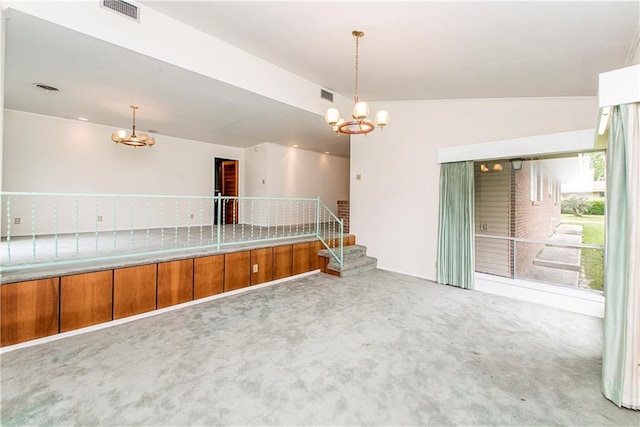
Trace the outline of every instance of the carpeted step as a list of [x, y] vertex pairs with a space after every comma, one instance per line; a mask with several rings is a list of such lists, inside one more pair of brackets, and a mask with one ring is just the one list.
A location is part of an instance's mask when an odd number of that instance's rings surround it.
[[[343, 246], [343, 256], [345, 260], [349, 259], [353, 259], [361, 257], [366, 256], [367, 247], [360, 245], [351, 245], [347, 246]], [[323, 249], [318, 252], [319, 256], [327, 258], [333, 258], [327, 249]], [[337, 254], [340, 248], [332, 248]]]
[[345, 259], [342, 268], [333, 258], [327, 266], [327, 269], [332, 270], [338, 273], [340, 277], [348, 277], [372, 270], [377, 268], [377, 258], [366, 256], [360, 256], [355, 258]]

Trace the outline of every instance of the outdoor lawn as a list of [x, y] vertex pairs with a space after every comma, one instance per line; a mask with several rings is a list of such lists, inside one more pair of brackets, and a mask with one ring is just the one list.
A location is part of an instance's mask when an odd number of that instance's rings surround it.
[[[591, 289], [603, 291], [604, 267], [604, 251], [599, 249], [582, 249], [581, 258], [581, 280], [587, 281]], [[564, 224], [577, 224], [583, 227], [582, 243], [589, 244], [604, 245], [605, 238], [604, 219], [604, 215], [585, 215], [578, 217], [571, 214], [562, 214], [561, 222]]]

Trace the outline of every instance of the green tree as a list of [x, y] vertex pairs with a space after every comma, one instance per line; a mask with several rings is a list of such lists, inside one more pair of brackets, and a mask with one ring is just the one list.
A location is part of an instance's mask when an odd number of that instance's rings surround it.
[[590, 158], [591, 167], [594, 172], [594, 181], [603, 181], [605, 178], [605, 157], [604, 152], [600, 151], [599, 152], [591, 153]]
[[577, 217], [581, 217], [586, 212], [587, 208], [587, 202], [586, 198], [580, 197], [573, 195], [567, 199], [563, 200], [561, 204], [561, 208], [563, 213], [568, 213], [572, 214]]

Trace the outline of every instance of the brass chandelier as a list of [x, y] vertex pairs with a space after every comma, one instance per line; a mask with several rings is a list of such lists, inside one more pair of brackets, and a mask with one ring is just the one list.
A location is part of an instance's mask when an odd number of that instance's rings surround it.
[[359, 101], [358, 94], [359, 49], [359, 39], [364, 36], [364, 32], [355, 29], [352, 33], [356, 40], [355, 47], [355, 85], [354, 106], [350, 120], [346, 121], [341, 118], [338, 108], [329, 108], [325, 114], [325, 122], [331, 126], [336, 133], [351, 134], [367, 134], [374, 130], [377, 125], [381, 130], [389, 123], [390, 117], [388, 111], [384, 110], [378, 111], [374, 117], [375, 124], [366, 118], [370, 111], [367, 103], [363, 101]]
[[132, 131], [131, 135], [127, 136], [127, 132], [124, 130], [119, 130], [113, 133], [111, 137], [112, 141], [116, 143], [121, 143], [127, 145], [136, 147], [143, 146], [152, 146], [157, 142], [154, 140], [156, 139], [145, 133], [136, 134], [135, 114], [137, 109], [140, 107], [132, 105], [130, 106], [133, 111], [133, 116]]

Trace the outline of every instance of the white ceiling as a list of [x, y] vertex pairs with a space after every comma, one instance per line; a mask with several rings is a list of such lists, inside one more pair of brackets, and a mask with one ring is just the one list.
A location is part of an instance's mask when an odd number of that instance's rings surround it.
[[515, 1], [365, 2], [343, 1], [338, 2], [150, 1], [141, 1], [149, 6], [316, 83], [349, 97], [353, 97], [354, 41], [350, 31], [357, 29], [366, 32], [360, 44], [360, 96], [366, 100], [389, 100], [569, 96], [591, 96], [596, 94], [598, 73], [624, 66], [636, 29], [640, 23], [640, 2], [633, 0], [624, 2], [606, 1]]
[[[139, 105], [136, 119], [138, 131], [156, 130], [160, 134], [239, 147], [248, 147], [265, 142], [272, 142], [290, 146], [295, 144], [307, 149], [349, 157], [349, 137], [335, 135], [320, 116], [122, 48], [13, 10], [7, 24], [5, 74], [5, 108], [71, 119], [86, 117], [92, 122], [130, 130], [132, 119], [130, 105]], [[48, 93], [34, 87], [35, 82], [51, 85], [60, 89], [59, 93]], [[157, 144], [163, 143], [160, 136]]]
[[[142, 1], [144, 4], [349, 98], [353, 96], [354, 42], [350, 32], [355, 29], [366, 31], [360, 45], [360, 97], [366, 100], [395, 100], [492, 97], [596, 96], [598, 73], [625, 66], [640, 20], [640, 2], [276, 2]], [[268, 141], [349, 156], [348, 138], [332, 135], [321, 117], [14, 11], [7, 23], [5, 74], [5, 107], [66, 118], [88, 117], [91, 121], [117, 127], [130, 127], [130, 104], [139, 104], [138, 129], [155, 129], [162, 134], [234, 146], [245, 147]], [[33, 82], [49, 83], [62, 89], [59, 94], [47, 94], [34, 89]]]

